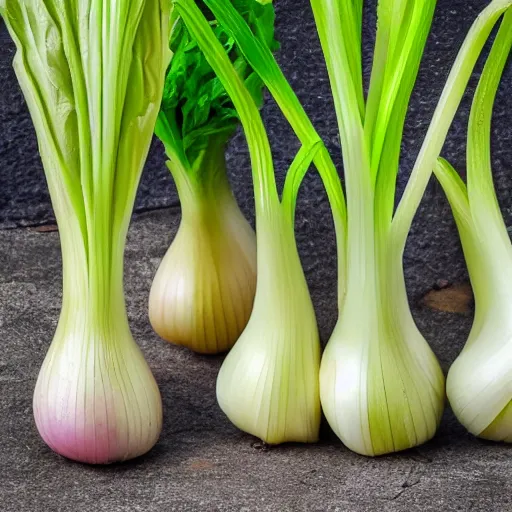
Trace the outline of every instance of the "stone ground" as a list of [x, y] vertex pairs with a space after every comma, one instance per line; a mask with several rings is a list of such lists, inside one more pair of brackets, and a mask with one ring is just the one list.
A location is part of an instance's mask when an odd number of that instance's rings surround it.
[[[286, 445], [266, 450], [254, 438], [235, 429], [216, 405], [214, 383], [222, 357], [201, 357], [161, 341], [150, 329], [146, 312], [148, 292], [156, 268], [175, 232], [180, 218], [177, 209], [149, 212], [136, 217], [131, 226], [126, 254], [126, 296], [131, 326], [161, 388], [165, 410], [164, 427], [159, 443], [149, 454], [132, 462], [104, 467], [92, 467], [70, 462], [53, 453], [39, 438], [32, 417], [32, 394], [37, 374], [54, 332], [60, 308], [61, 266], [58, 233], [21, 229], [0, 231], [0, 440], [0, 512], [91, 512], [199, 510], [246, 511], [436, 511], [512, 511], [512, 466], [509, 447], [481, 441], [469, 436], [448, 410], [436, 438], [422, 447], [391, 456], [369, 459], [350, 452], [324, 426], [321, 442], [315, 445]], [[424, 300], [411, 296], [415, 318], [446, 370], [461, 349], [471, 323], [466, 287], [455, 286], [439, 291], [430, 291]], [[322, 338], [327, 340], [336, 318], [334, 256], [328, 251], [304, 251], [301, 245], [304, 265], [317, 311]], [[447, 313], [446, 309], [457, 309], [460, 313]]]

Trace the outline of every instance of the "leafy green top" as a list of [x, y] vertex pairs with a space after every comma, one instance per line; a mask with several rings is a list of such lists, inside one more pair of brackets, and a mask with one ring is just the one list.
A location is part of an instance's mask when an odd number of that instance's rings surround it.
[[[238, 115], [229, 96], [195, 41], [190, 35], [181, 18], [177, 17], [173, 22], [170, 41], [170, 46], [173, 56], [167, 71], [162, 102], [155, 130], [156, 134], [164, 144], [168, 158], [178, 159], [185, 168], [191, 170], [200, 155], [214, 137], [221, 143], [225, 143], [233, 134], [238, 122]], [[231, 0], [232, 4], [248, 23], [256, 38], [266, 45], [272, 51], [278, 48], [278, 44], [274, 38], [274, 9], [271, 3], [263, 4], [255, 0]], [[229, 56], [236, 70], [258, 105], [262, 105], [262, 96], [263, 82], [249, 65], [237, 46], [234, 40], [216, 20], [210, 19], [210, 24], [216, 37], [222, 44]]]

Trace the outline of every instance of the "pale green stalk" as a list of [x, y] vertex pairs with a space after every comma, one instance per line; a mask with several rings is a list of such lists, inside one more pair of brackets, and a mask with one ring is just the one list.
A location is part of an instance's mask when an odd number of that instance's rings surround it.
[[[358, 100], [361, 93], [359, 81], [352, 76], [350, 63], [353, 50], [352, 42], [346, 34], [350, 34], [354, 27], [345, 25], [354, 21], [341, 16], [344, 2], [335, 2], [313, 1], [311, 3], [331, 83], [331, 87], [337, 116], [343, 155], [348, 212], [346, 258], [347, 271], [346, 278], [346, 295], [351, 294], [351, 289], [362, 287], [361, 298], [370, 292], [363, 289], [373, 283], [374, 264], [371, 260], [374, 254], [373, 225], [373, 210], [367, 206], [374, 202], [374, 194], [370, 173], [370, 164]], [[372, 316], [372, 304], [354, 303], [355, 311], [367, 310]], [[339, 301], [339, 308], [346, 307], [340, 296]]]
[[464, 93], [468, 82], [483, 47], [489, 36], [492, 29], [500, 17], [512, 4], [511, 0], [494, 0], [482, 11], [468, 33], [453, 65], [434, 114], [405, 190], [396, 211], [393, 221], [392, 235], [394, 242], [404, 247], [411, 224], [425, 190], [449, 129]]
[[0, 12], [17, 47], [14, 67], [33, 120], [61, 239], [63, 266], [63, 298], [62, 311], [56, 333], [40, 372], [34, 395], [34, 414], [40, 434], [50, 447], [64, 456], [86, 462], [103, 463], [132, 458], [149, 450], [157, 440], [162, 421], [161, 400], [156, 383], [129, 329], [123, 294], [123, 255], [125, 239], [138, 183], [149, 147], [162, 93], [164, 73], [169, 57], [167, 46], [169, 6], [158, 0], [75, 1], [53, 0], [0, 0]]
[[259, 112], [220, 44], [213, 35], [210, 27], [193, 0], [175, 0], [175, 5], [189, 30], [230, 96], [240, 118], [250, 151], [256, 207], [257, 257], [257, 288], [253, 312], [246, 328], [222, 365], [217, 382], [217, 398], [222, 409], [235, 425], [271, 444], [276, 444], [289, 441], [312, 442], [317, 440], [320, 423], [320, 405], [318, 391], [318, 377], [320, 348], [314, 312], [295, 243], [293, 216], [296, 186], [318, 150], [317, 139], [300, 151], [292, 165], [293, 179], [286, 183], [284, 204], [279, 201], [275, 180], [269, 142]]
[[487, 439], [512, 442], [512, 395], [510, 391], [510, 384], [512, 377], [512, 327], [510, 306], [512, 299], [510, 284], [512, 277], [512, 247], [505, 223], [502, 217], [493, 184], [491, 164], [491, 132], [492, 110], [501, 77], [512, 47], [512, 7], [504, 17], [499, 31], [481, 77], [472, 105], [468, 131], [467, 162], [467, 189], [451, 166], [442, 159], [434, 170], [445, 191], [455, 216], [475, 296], [475, 318], [471, 332], [462, 352], [450, 368], [447, 381], [447, 394], [454, 413], [462, 424], [473, 434]]

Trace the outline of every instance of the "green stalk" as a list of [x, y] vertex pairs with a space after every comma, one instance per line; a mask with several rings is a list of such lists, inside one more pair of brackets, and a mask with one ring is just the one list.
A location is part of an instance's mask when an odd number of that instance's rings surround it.
[[[395, 205], [396, 179], [399, 167], [403, 129], [410, 98], [416, 80], [436, 1], [420, 2], [410, 13], [409, 26], [402, 30], [405, 34], [403, 38], [408, 40], [407, 44], [394, 43], [401, 50], [398, 56], [390, 54], [390, 61], [385, 70], [381, 86], [378, 112], [374, 112], [372, 117], [365, 119], [365, 129], [368, 141], [372, 130], [379, 135], [372, 141], [372, 175], [375, 180], [375, 216], [377, 237], [383, 242], [388, 236]], [[380, 19], [378, 37], [381, 28], [387, 25]], [[369, 101], [378, 93], [370, 91]], [[380, 68], [375, 57], [374, 67]], [[393, 66], [394, 61], [398, 61], [397, 68]], [[383, 80], [388, 75], [392, 77], [388, 80]], [[396, 29], [396, 25], [392, 24], [391, 27]]]
[[427, 133], [401, 200], [398, 206], [392, 223], [391, 234], [394, 243], [398, 244], [403, 250], [412, 221], [422, 198], [449, 129], [482, 49], [499, 17], [512, 5], [511, 0], [494, 0], [483, 10], [472, 26], [465, 39], [453, 66], [435, 111]]
[[[365, 120], [365, 131], [368, 143], [371, 148], [371, 163], [373, 180], [377, 180], [378, 171], [389, 173], [394, 184], [397, 166], [387, 169], [380, 165], [383, 151], [387, 153], [390, 149], [388, 130], [395, 130], [394, 123], [403, 126], [409, 100], [416, 78], [424, 48], [431, 24], [436, 1], [424, 0], [419, 2], [413, 2], [414, 7], [410, 8], [410, 2], [406, 2], [408, 8], [403, 15], [392, 13], [391, 28], [396, 30], [391, 31], [392, 36], [389, 44], [388, 59], [380, 86], [379, 97], [370, 88], [369, 101], [378, 102], [378, 110]], [[377, 70], [376, 73], [381, 73], [381, 64], [376, 60], [381, 58], [378, 53], [374, 60], [374, 66]], [[402, 21], [408, 30], [404, 30], [394, 17], [402, 18], [406, 16], [408, 22]], [[400, 129], [394, 143], [400, 149], [402, 129]], [[398, 103], [402, 105], [401, 114], [398, 118], [395, 106]], [[379, 18], [379, 33], [384, 22]], [[397, 26], [402, 33], [396, 36]], [[390, 199], [394, 201], [394, 193]], [[377, 46], [376, 52], [380, 51]]]
[[467, 188], [454, 168], [445, 160], [440, 158], [434, 170], [435, 175], [446, 194], [455, 219], [470, 278], [476, 305], [474, 326], [483, 324], [487, 311], [487, 306], [490, 302], [494, 292], [493, 287], [490, 283], [487, 275], [483, 274], [480, 269], [485, 268], [485, 258], [482, 250], [483, 246], [475, 235], [475, 226], [469, 202]]
[[185, 23], [188, 29], [201, 48], [209, 48], [209, 51], [203, 51], [208, 62], [221, 79], [228, 94], [231, 98], [241, 120], [249, 148], [253, 175], [256, 206], [256, 213], [269, 213], [279, 200], [274, 177], [273, 163], [269, 141], [262, 121], [257, 108], [249, 93], [235, 71], [227, 55], [218, 44], [212, 44], [213, 40], [210, 27], [200, 10], [193, 0], [175, 0], [174, 5]]
[[[373, 138], [375, 131], [378, 114], [382, 107], [382, 94], [385, 89], [385, 83], [390, 74], [395, 76], [396, 62], [394, 51], [401, 41], [403, 47], [404, 35], [408, 33], [408, 21], [411, 9], [411, 3], [407, 0], [379, 0], [377, 7], [377, 20], [378, 26], [369, 88], [368, 92], [365, 121], [365, 133], [369, 147], [373, 144]], [[384, 104], [389, 109], [393, 103]]]
[[[346, 252], [346, 206], [342, 187], [337, 171], [325, 146], [316, 131], [293, 90], [283, 74], [272, 53], [254, 37], [249, 27], [230, 2], [225, 2], [221, 0], [205, 0], [205, 4], [210, 8], [216, 18], [231, 35], [247, 61], [263, 81], [268, 88], [281, 110], [304, 147], [313, 147], [318, 144], [319, 146], [313, 161], [325, 186], [329, 201], [332, 206], [332, 213], [336, 232], [338, 260], [338, 278], [339, 296], [344, 297], [346, 266], [345, 256]], [[361, 26], [362, 0], [354, 0], [354, 21]]]
[[512, 46], [512, 7], [505, 15], [490, 54], [483, 71], [481, 79], [476, 90], [469, 121], [467, 152], [467, 185], [469, 200], [475, 228], [478, 238], [486, 240], [485, 248], [489, 258], [512, 261], [512, 248], [509, 235], [501, 213], [493, 182], [491, 158], [491, 126], [493, 106], [500, 80]]
[[490, 141], [491, 130], [492, 108], [503, 71], [512, 46], [512, 9], [508, 9], [504, 17], [483, 71], [474, 97], [469, 121], [467, 154], [468, 158], [467, 176], [468, 186], [464, 184], [454, 168], [445, 159], [440, 159], [434, 171], [446, 194], [452, 208], [457, 225], [474, 293], [476, 305], [475, 320], [469, 344], [476, 338], [477, 327], [483, 324], [485, 319], [493, 310], [500, 311], [503, 305], [508, 303], [510, 272], [510, 267], [503, 262], [512, 262], [512, 248], [506, 226], [501, 214], [494, 187], [492, 175]]
[[293, 161], [286, 174], [282, 197], [282, 203], [285, 210], [287, 210], [293, 225], [296, 206], [296, 202], [301, 183], [308, 169], [322, 145], [319, 141], [310, 147], [302, 146]]
[[166, 153], [171, 157], [167, 164], [177, 188], [180, 199], [182, 214], [182, 221], [192, 220], [206, 226], [211, 226], [212, 231], [216, 231], [218, 225], [226, 220], [218, 217], [219, 213], [224, 213], [220, 207], [215, 208], [215, 203], [223, 205], [227, 203], [236, 205], [228, 180], [226, 166], [225, 150], [226, 138], [220, 134], [209, 138], [207, 146], [198, 153], [192, 166], [174, 157], [166, 145]]
[[350, 0], [339, 3], [339, 21], [342, 27], [342, 31], [346, 38], [346, 40], [352, 42], [347, 47], [348, 62], [350, 70], [350, 75], [354, 81], [354, 85], [360, 116], [364, 120], [365, 112], [365, 108], [363, 88], [362, 59], [362, 2], [359, 0], [356, 1]]
[[[371, 180], [370, 165], [358, 100], [359, 92], [359, 81], [352, 77], [350, 63], [350, 42], [345, 34], [346, 28], [342, 21], [342, 1], [327, 2], [323, 0], [311, 0], [312, 7], [329, 74], [343, 151], [348, 218], [347, 225], [347, 268], [351, 270], [347, 274], [346, 293], [347, 297], [352, 295], [359, 298], [351, 303], [352, 312], [368, 308], [371, 316], [375, 304], [365, 304], [366, 297], [373, 297], [371, 290], [375, 279], [374, 248], [374, 226], [373, 209], [374, 193]], [[341, 297], [339, 297], [339, 307], [347, 308]]]

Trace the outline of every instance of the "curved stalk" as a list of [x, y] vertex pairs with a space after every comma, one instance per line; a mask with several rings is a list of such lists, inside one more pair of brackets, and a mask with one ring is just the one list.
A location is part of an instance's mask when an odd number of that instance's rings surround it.
[[309, 147], [302, 146], [293, 161], [286, 174], [282, 197], [282, 203], [285, 210], [288, 211], [292, 224], [294, 221], [297, 196], [303, 179], [322, 144], [318, 142]]
[[473, 102], [468, 131], [468, 185], [467, 192], [454, 170], [444, 161], [436, 169], [436, 173], [451, 203], [457, 223], [475, 296], [475, 319], [468, 339], [462, 351], [449, 370], [447, 381], [447, 394], [454, 413], [462, 424], [473, 434], [491, 440], [512, 442], [512, 395], [510, 391], [510, 384], [512, 377], [512, 326], [510, 308], [512, 297], [509, 284], [512, 277], [512, 245], [498, 205], [492, 179], [490, 142], [492, 109], [500, 80], [512, 46], [512, 8], [505, 15], [482, 74]]
[[[358, 81], [352, 79], [350, 65], [350, 44], [346, 42], [343, 36], [344, 32], [341, 2], [327, 2], [323, 0], [312, 0], [313, 11], [329, 75], [342, 143], [348, 213], [346, 243], [346, 268], [351, 270], [346, 275], [346, 296], [351, 293], [351, 289], [360, 289], [361, 295], [365, 295], [366, 286], [372, 282], [374, 248], [373, 243], [373, 209], [367, 207], [374, 202], [374, 194], [370, 173], [370, 166], [362, 122], [357, 98], [359, 94]], [[345, 307], [343, 296], [339, 296], [339, 310]], [[362, 303], [353, 307], [366, 309], [367, 305]]]
[[253, 171], [254, 190], [256, 199], [257, 255], [257, 285], [254, 306], [248, 325], [222, 365], [217, 382], [217, 398], [222, 409], [236, 426], [272, 444], [292, 441], [312, 442], [317, 440], [320, 423], [320, 404], [318, 392], [318, 378], [320, 347], [314, 311], [296, 247], [294, 232], [293, 217], [290, 213], [293, 200], [289, 192], [295, 190], [295, 176], [300, 176], [315, 147], [308, 147], [300, 153], [292, 166], [292, 180], [286, 187], [286, 206], [279, 202], [268, 141], [261, 118], [252, 98], [239, 80], [234, 69], [204, 17], [193, 0], [175, 0], [175, 4], [187, 27], [230, 96], [239, 114], [249, 147]]
[[409, 230], [413, 219], [424, 193], [452, 122], [481, 51], [490, 34], [492, 29], [500, 17], [512, 4], [511, 0], [493, 0], [480, 14], [468, 33], [458, 54], [442, 93], [405, 190], [398, 206], [393, 220], [391, 234], [395, 243], [404, 248]]

